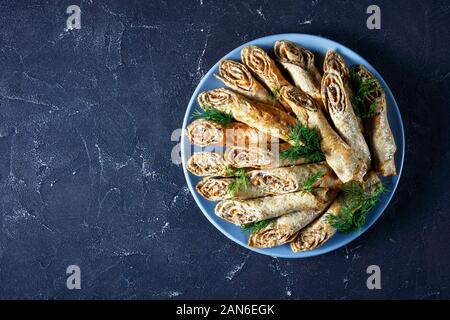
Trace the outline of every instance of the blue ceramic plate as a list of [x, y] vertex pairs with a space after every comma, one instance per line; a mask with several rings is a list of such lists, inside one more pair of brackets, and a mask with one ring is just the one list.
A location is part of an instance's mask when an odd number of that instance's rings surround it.
[[[186, 163], [191, 153], [201, 151], [198, 147], [192, 147], [184, 134], [181, 143], [181, 153], [184, 173], [190, 190], [196, 202], [204, 214], [212, 224], [230, 239], [251, 250], [274, 257], [291, 258], [304, 258], [323, 254], [337, 249], [348, 244], [359, 236], [372, 226], [385, 210], [393, 196], [397, 187], [403, 167], [405, 142], [402, 119], [397, 104], [391, 91], [379, 73], [362, 57], [348, 48], [336, 42], [317, 36], [302, 34], [279, 34], [265, 37], [246, 43], [227, 54], [223, 59], [240, 61], [240, 52], [243, 47], [249, 45], [256, 45], [272, 53], [275, 40], [288, 40], [298, 44], [316, 53], [317, 66], [320, 67], [327, 50], [331, 49], [335, 50], [343, 56], [349, 66], [361, 64], [366, 66], [378, 79], [385, 90], [387, 98], [389, 119], [398, 149], [396, 155], [397, 177], [382, 179], [389, 187], [389, 193], [384, 194], [376, 207], [370, 215], [365, 227], [360, 231], [347, 234], [338, 234], [333, 237], [322, 246], [312, 251], [297, 253], [292, 252], [289, 245], [268, 249], [260, 249], [250, 248], [247, 244], [248, 235], [238, 227], [217, 217], [214, 212], [215, 203], [204, 199], [195, 191], [195, 186], [201, 179], [193, 175], [186, 170]], [[199, 94], [204, 91], [225, 86], [212, 75], [218, 73], [218, 63], [216, 63], [199, 83], [189, 102], [183, 122], [183, 130], [191, 122], [190, 117], [194, 110], [199, 109], [196, 99]]]

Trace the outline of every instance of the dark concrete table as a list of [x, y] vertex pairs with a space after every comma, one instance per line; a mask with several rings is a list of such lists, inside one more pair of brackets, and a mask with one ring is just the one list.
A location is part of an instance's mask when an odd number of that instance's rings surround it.
[[[2, 1], [0, 11], [0, 298], [7, 298], [287, 298], [295, 299], [400, 298], [436, 299], [450, 297], [450, 238], [449, 181], [450, 141], [449, 137], [450, 61], [450, 6], [448, 1], [376, 1], [381, 8], [382, 30], [368, 30], [366, 9], [372, 1], [212, 1], [95, 1], [29, 1]], [[250, 252], [227, 239], [204, 218], [187, 189], [181, 167], [170, 163], [171, 150], [177, 144], [170, 139], [173, 130], [180, 127], [189, 98], [202, 76], [221, 57], [244, 42], [266, 35], [287, 32], [311, 33], [331, 38], [352, 48], [370, 61], [382, 74], [397, 98], [405, 123], [407, 151], [403, 176], [394, 200], [380, 220], [368, 232], [345, 248], [326, 255], [305, 260], [275, 259]], [[66, 31], [66, 7], [77, 3], [81, 8], [81, 30]], [[379, 265], [382, 273], [382, 290], [366, 289], [366, 267], [373, 264]], [[66, 285], [66, 267], [77, 264], [81, 269], [81, 290], [67, 290]]]

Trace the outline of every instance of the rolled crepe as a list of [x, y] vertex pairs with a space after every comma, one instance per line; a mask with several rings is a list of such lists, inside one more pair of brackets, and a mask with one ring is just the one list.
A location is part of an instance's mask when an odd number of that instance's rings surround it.
[[261, 168], [275, 168], [307, 163], [308, 162], [305, 158], [300, 158], [293, 162], [288, 159], [281, 159], [279, 155], [281, 151], [283, 151], [291, 147], [291, 145], [284, 143], [285, 144], [259, 145], [248, 146], [236, 145], [229, 146], [226, 151], [224, 157], [227, 162], [237, 168], [246, 168], [250, 167]]
[[[274, 97], [278, 98], [279, 92], [282, 86], [290, 85], [278, 68], [275, 63], [268, 55], [264, 50], [256, 46], [251, 45], [246, 47], [242, 49], [241, 53], [241, 57], [242, 61], [247, 68], [268, 88]], [[290, 113], [292, 111], [284, 105], [283, 106], [286, 112]]]
[[[324, 73], [334, 72], [338, 74], [341, 78], [343, 83], [346, 94], [350, 102], [351, 102], [354, 94], [351, 86], [349, 74], [350, 74], [349, 69], [341, 55], [336, 52], [332, 50], [328, 50], [324, 60]], [[357, 117], [358, 126], [360, 127], [361, 132], [365, 132], [365, 128], [362, 119]]]
[[213, 152], [199, 152], [193, 154], [187, 162], [187, 169], [193, 174], [197, 176], [220, 176], [224, 177], [227, 176], [228, 168], [229, 164], [227, 164], [223, 157], [223, 153]]
[[[199, 152], [192, 155], [187, 162], [187, 169], [193, 174], [197, 176], [206, 176], [225, 177], [229, 176], [230, 167], [241, 168], [275, 168], [283, 166], [290, 166], [294, 164], [302, 164], [307, 163], [306, 159], [299, 158], [295, 163], [290, 162], [287, 160], [279, 160], [278, 156], [271, 152], [270, 149], [242, 147], [238, 146], [233, 146], [227, 150], [225, 154], [218, 152]], [[280, 145], [280, 150], [283, 150], [291, 146], [287, 144]], [[266, 150], [267, 154], [264, 154], [263, 150]]]
[[285, 110], [282, 106], [275, 102], [270, 98], [270, 94], [252, 75], [248, 69], [241, 63], [229, 60], [222, 60], [219, 65], [219, 75], [215, 75], [217, 79], [221, 80], [226, 86], [248, 98], [263, 103], [273, 105], [282, 110]]
[[370, 169], [371, 165], [371, 155], [363, 134], [360, 129], [359, 123], [347, 94], [346, 93], [342, 79], [336, 72], [332, 71], [325, 74], [322, 80], [322, 96], [324, 105], [336, 129], [345, 142], [351, 147], [354, 153], [359, 159], [363, 160], [367, 168]]
[[278, 91], [281, 87], [286, 85], [290, 85], [278, 68], [275, 63], [268, 55], [264, 50], [256, 46], [250, 45], [251, 46], [244, 47], [241, 52], [241, 58], [244, 65], [248, 67], [256, 76], [259, 80], [267, 86], [271, 92]]
[[292, 143], [289, 139], [289, 128], [295, 125], [296, 119], [286, 113], [268, 105], [249, 100], [243, 96], [223, 88], [202, 92], [198, 97], [198, 102], [202, 108], [211, 107], [216, 109], [222, 112], [231, 114], [235, 120], [242, 122], [251, 127], [255, 128], [264, 133]]
[[275, 54], [279, 62], [287, 71], [293, 80], [295, 85], [305, 92], [312, 96], [320, 105], [322, 104], [321, 91], [321, 76], [314, 62], [314, 53], [289, 41], [283, 40], [281, 41], [276, 41], [274, 48]]
[[280, 92], [280, 100], [289, 105], [297, 116], [297, 118], [309, 128], [317, 128], [321, 138], [321, 149], [324, 153], [327, 164], [331, 167], [342, 182], [347, 182], [353, 180], [361, 181], [366, 172], [366, 167], [363, 161], [358, 159], [351, 149], [333, 129], [329, 124], [327, 119], [313, 98], [299, 89], [294, 87], [284, 87]]
[[187, 135], [191, 143], [203, 147], [213, 145], [241, 145], [245, 146], [250, 145], [266, 145], [272, 143], [277, 143], [278, 139], [273, 139], [268, 135], [260, 131], [245, 124], [237, 122], [233, 122], [224, 128], [219, 124], [213, 121], [201, 119], [197, 119], [187, 126]]
[[[331, 238], [337, 231], [328, 221], [327, 214], [338, 216], [340, 214], [342, 205], [343, 205], [345, 196], [344, 195], [340, 195], [323, 215], [317, 220], [299, 232], [295, 239], [291, 244], [291, 249], [295, 252], [308, 251], [319, 247]], [[365, 179], [363, 187], [366, 191], [370, 191], [380, 184], [381, 182], [374, 171], [368, 173]]]
[[320, 172], [323, 174], [313, 183], [312, 188], [331, 188], [336, 189], [340, 188], [341, 183], [332, 170], [326, 163], [321, 163], [319, 164], [308, 164], [281, 168], [249, 171], [248, 176], [251, 184], [268, 193], [269, 194], [283, 194], [301, 191], [308, 179], [312, 177], [316, 173]]
[[337, 73], [344, 81], [347, 81], [349, 76], [349, 70], [344, 60], [341, 55], [340, 55], [336, 52], [332, 50], [328, 50], [325, 57], [324, 62], [324, 73], [330, 72], [333, 71]]
[[269, 194], [268, 193], [250, 184], [244, 191], [243, 189], [239, 190], [234, 194], [232, 195], [228, 192], [228, 188], [231, 183], [235, 182], [236, 178], [226, 178], [206, 177], [196, 185], [196, 191], [206, 199], [210, 201], [217, 201], [229, 199], [249, 199], [263, 197]]
[[305, 210], [317, 209], [328, 196], [331, 190], [322, 188], [317, 190], [315, 194], [303, 192], [304, 191], [249, 200], [225, 200], [218, 203], [215, 209], [215, 213], [220, 217], [228, 221], [239, 225], [243, 225], [281, 216], [293, 212]]
[[227, 191], [230, 184], [236, 181], [236, 178], [229, 178], [207, 177], [197, 184], [196, 189], [202, 196], [208, 200], [213, 201], [232, 199], [250, 199], [262, 197], [270, 195], [276, 195], [296, 192], [301, 190], [309, 178], [318, 172], [323, 174], [316, 180], [312, 186], [314, 188], [330, 188], [338, 190], [342, 184], [329, 167], [324, 163], [320, 164], [313, 164], [288, 167], [284, 168], [257, 170], [248, 171], [246, 174], [249, 180], [249, 184], [246, 190], [239, 190], [235, 195], [230, 195]]
[[395, 160], [394, 156], [397, 148], [388, 120], [387, 113], [387, 106], [385, 93], [377, 79], [363, 66], [358, 66], [357, 71], [362, 80], [373, 80], [377, 88], [375, 93], [366, 103], [369, 105], [374, 102], [376, 106], [375, 111], [375, 115], [365, 121], [367, 130], [366, 134], [368, 138], [374, 160], [376, 170], [383, 176], [393, 176], [397, 174], [396, 171]]
[[317, 208], [295, 212], [279, 217], [269, 222], [267, 226], [260, 230], [251, 234], [248, 240], [249, 246], [259, 248], [269, 248], [282, 245], [292, 241], [300, 230], [305, 227], [324, 212], [324, 211], [336, 197], [338, 193], [337, 189], [329, 192], [327, 198], [323, 200]]

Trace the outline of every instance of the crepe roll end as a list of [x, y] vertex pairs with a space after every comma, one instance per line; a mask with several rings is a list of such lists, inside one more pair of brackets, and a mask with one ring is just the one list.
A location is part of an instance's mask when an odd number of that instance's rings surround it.
[[224, 130], [221, 125], [215, 122], [207, 120], [201, 119], [197, 119], [187, 126], [187, 135], [190, 143], [203, 147], [213, 145], [217, 145], [223, 143], [224, 139]]
[[196, 191], [206, 199], [210, 201], [218, 201], [226, 199], [228, 196], [228, 187], [232, 179], [228, 179], [214, 178], [206, 177], [196, 185]]
[[285, 40], [277, 40], [274, 46], [274, 51], [276, 56], [280, 61], [282, 63], [289, 63], [294, 64], [304, 69], [308, 68], [312, 64], [314, 64], [314, 54], [310, 51], [295, 44], [289, 41]]
[[394, 159], [393, 159], [385, 161], [382, 165], [379, 166], [378, 170], [382, 176], [386, 177], [395, 176], [397, 175], [396, 167]]
[[228, 60], [222, 60], [219, 65], [219, 73], [216, 77], [227, 85], [231, 87], [235, 87], [244, 91], [248, 91], [252, 90], [254, 83], [253, 77], [250, 72], [245, 66], [240, 63], [234, 61]]
[[197, 100], [201, 108], [205, 109], [206, 108], [215, 108], [221, 110], [225, 106], [231, 103], [236, 103], [236, 95], [231, 91], [227, 89], [223, 88], [215, 89], [203, 92], [198, 96]]
[[[251, 46], [244, 47], [241, 52], [241, 58], [243, 63], [252, 71], [259, 77], [267, 80], [266, 76], [270, 76], [272, 69], [272, 60], [264, 50], [254, 45], [249, 45]], [[272, 90], [277, 88], [269, 88]]]
[[333, 70], [330, 70], [323, 76], [322, 81], [322, 87], [321, 85], [323, 103], [325, 107], [329, 112], [342, 113], [349, 107], [346, 94], [344, 85], [341, 77], [338, 73]]
[[277, 175], [272, 171], [263, 171], [253, 171], [249, 173], [249, 178], [252, 184], [261, 189], [267, 192], [275, 194], [279, 194], [295, 192], [299, 190], [299, 186], [296, 180], [290, 177], [286, 176]]
[[274, 162], [273, 156], [271, 152], [266, 148], [251, 147], [241, 146], [230, 146], [226, 151], [225, 156], [225, 160], [233, 166], [238, 168], [261, 167], [270, 167]]
[[296, 87], [289, 86], [281, 87], [280, 94], [280, 98], [286, 103], [291, 106], [294, 111], [298, 110], [298, 107], [306, 109], [310, 111], [317, 111], [318, 109], [317, 104], [313, 97], [304, 92], [300, 89]]
[[197, 176], [225, 176], [227, 171], [227, 165], [223, 159], [223, 155], [219, 153], [213, 152], [200, 152], [192, 155], [187, 162], [186, 168], [193, 174]]
[[223, 200], [216, 205], [215, 210], [216, 215], [227, 221], [241, 226], [247, 224], [255, 222], [257, 219], [257, 214], [251, 209], [246, 206], [245, 202], [233, 200]]
[[334, 234], [327, 223], [324, 223], [320, 220], [315, 223], [309, 227], [299, 232], [299, 233], [293, 242], [291, 242], [291, 247], [292, 251], [296, 252], [300, 252], [313, 250], [319, 247], [329, 239]]
[[292, 237], [292, 235], [289, 228], [275, 227], [276, 222], [272, 222], [263, 229], [250, 235], [248, 241], [248, 246], [256, 248], [270, 248], [282, 245], [290, 241]]
[[338, 73], [342, 78], [346, 79], [349, 75], [349, 70], [344, 60], [341, 55], [336, 52], [332, 50], [328, 50], [325, 57], [324, 62], [324, 72], [328, 72], [333, 71]]

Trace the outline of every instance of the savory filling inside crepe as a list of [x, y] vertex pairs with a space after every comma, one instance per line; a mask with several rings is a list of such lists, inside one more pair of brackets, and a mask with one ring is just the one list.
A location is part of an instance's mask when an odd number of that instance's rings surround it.
[[271, 99], [270, 92], [266, 89], [255, 79], [247, 68], [243, 64], [229, 60], [222, 60], [219, 65], [219, 74], [215, 77], [222, 81], [226, 86], [250, 99], [267, 104], [273, 105], [282, 110], [284, 109], [282, 107]]
[[340, 55], [336, 52], [332, 50], [328, 50], [325, 57], [324, 62], [324, 71], [325, 73], [335, 71], [333, 72], [337, 73], [345, 82], [349, 76], [349, 70], [344, 60], [341, 55]]
[[219, 124], [213, 121], [206, 120], [202, 119], [197, 119], [187, 126], [187, 135], [190, 143], [200, 146], [219, 145], [225, 143], [225, 129]]
[[241, 53], [241, 57], [244, 64], [246, 66], [255, 74], [260, 81], [266, 85], [272, 93], [278, 91], [281, 87], [286, 85], [290, 85], [278, 68], [275, 63], [268, 55], [265, 51], [260, 48], [256, 46], [251, 45], [242, 49]]
[[197, 176], [227, 176], [228, 169], [228, 165], [224, 159], [223, 154], [216, 152], [199, 152], [193, 154], [187, 162], [187, 169], [193, 174]]

